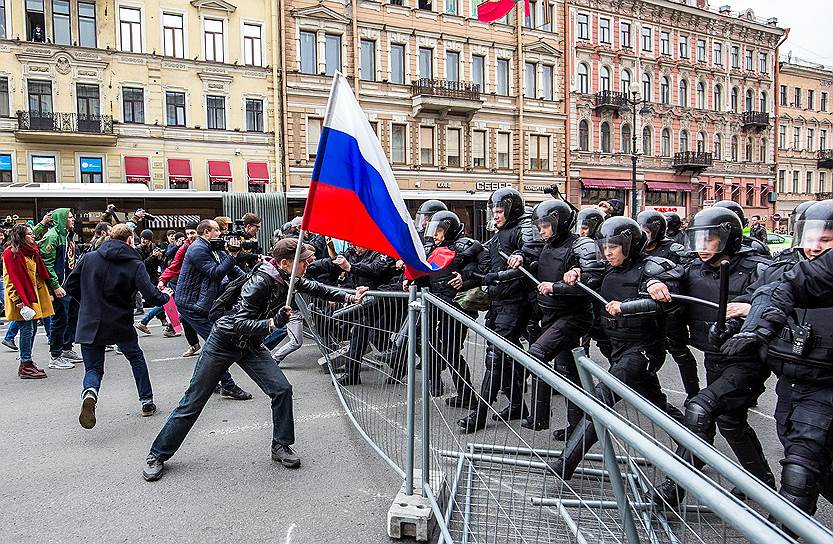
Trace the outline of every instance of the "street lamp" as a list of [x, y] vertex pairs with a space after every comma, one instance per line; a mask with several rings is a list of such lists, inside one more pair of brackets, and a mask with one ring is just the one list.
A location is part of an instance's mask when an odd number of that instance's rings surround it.
[[650, 103], [645, 100], [640, 98], [640, 91], [639, 84], [635, 82], [630, 85], [630, 94], [622, 93], [619, 115], [623, 117], [629, 113], [632, 113], [632, 136], [631, 157], [632, 163], [631, 198], [631, 216], [635, 219], [637, 215], [637, 163], [638, 159], [637, 148], [637, 108], [641, 106], [639, 110], [639, 114], [646, 114], [651, 112]]

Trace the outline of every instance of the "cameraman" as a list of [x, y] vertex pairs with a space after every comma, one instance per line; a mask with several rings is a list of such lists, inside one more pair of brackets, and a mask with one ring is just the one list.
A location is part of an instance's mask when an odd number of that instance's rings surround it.
[[258, 215], [250, 212], [243, 215], [241, 221], [242, 225], [240, 229], [236, 229], [228, 240], [227, 250], [235, 258], [237, 265], [247, 272], [252, 269], [259, 260], [263, 250], [258, 245], [257, 237], [261, 226], [261, 220]]

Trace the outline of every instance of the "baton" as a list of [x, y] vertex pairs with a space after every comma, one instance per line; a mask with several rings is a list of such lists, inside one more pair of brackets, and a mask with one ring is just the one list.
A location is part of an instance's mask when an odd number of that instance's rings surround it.
[[727, 308], [729, 292], [729, 281], [730, 277], [728, 261], [722, 261], [720, 264], [720, 286], [718, 312], [716, 325], [719, 330], [725, 330]]
[[[711, 308], [716, 309], [720, 308], [718, 304], [710, 301], [690, 296], [684, 295], [675, 294], [671, 294], [672, 302], [674, 301], [685, 302], [702, 305]], [[650, 296], [650, 294], [646, 292], [639, 292], [640, 295]]]
[[[584, 291], [591, 296], [595, 298], [605, 306], [610, 302], [603, 297], [598, 293], [581, 282], [577, 281], [575, 285]], [[542, 283], [534, 277], [531, 273], [521, 266], [522, 267], [517, 268], [522, 271], [526, 276], [538, 285], [538, 284]], [[501, 256], [508, 260], [509, 256], [504, 252], [500, 251]]]

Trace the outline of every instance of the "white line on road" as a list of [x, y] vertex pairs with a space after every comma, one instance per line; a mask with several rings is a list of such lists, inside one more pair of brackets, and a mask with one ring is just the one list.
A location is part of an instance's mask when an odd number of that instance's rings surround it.
[[151, 363], [162, 362], [180, 360], [185, 359], [185, 357], [184, 357], [178, 356], [180, 357], [173, 357], [154, 359], [150, 360]]
[[290, 544], [292, 539], [292, 534], [297, 525], [293, 523], [293, 524], [289, 526], [286, 533], [285, 544]]

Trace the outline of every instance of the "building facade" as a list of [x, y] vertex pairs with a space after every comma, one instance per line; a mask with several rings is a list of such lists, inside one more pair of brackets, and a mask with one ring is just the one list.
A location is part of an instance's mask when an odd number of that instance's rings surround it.
[[475, 234], [485, 234], [487, 196], [498, 187], [511, 186], [520, 190], [532, 203], [549, 197], [542, 190], [557, 182], [563, 191], [566, 178], [563, 50], [564, 7], [562, 2], [533, 2], [530, 18], [517, 8], [501, 21], [489, 25], [476, 21], [476, 0], [444, 0], [439, 3], [422, 0], [358, 1], [355, 10], [341, 2], [304, 0], [287, 1], [282, 25], [287, 112], [285, 132], [287, 183], [290, 209], [299, 212], [306, 197], [333, 72], [338, 70], [347, 75], [391, 163], [406, 202], [413, 210], [427, 198], [440, 198], [449, 203]]
[[833, 113], [833, 71], [800, 61], [780, 62], [779, 99], [780, 113], [778, 126], [779, 134], [777, 188], [778, 198], [775, 211], [780, 215], [781, 221], [785, 223], [794, 208], [803, 201], [833, 197]]
[[[714, 12], [702, 1], [625, 0], [608, 4], [590, 0], [574, 0], [568, 9], [572, 34], [568, 69], [570, 73], [570, 192], [575, 201], [587, 206], [614, 197], [626, 202], [630, 214], [632, 150], [638, 154], [637, 208], [676, 212], [689, 217], [704, 206], [721, 199], [736, 199], [749, 213], [770, 216], [774, 160], [773, 120], [777, 49], [784, 32], [774, 20], [760, 21], [750, 10], [737, 14], [726, 8]], [[627, 99], [641, 101], [634, 107], [622, 108]]]
[[35, 183], [47, 191], [51, 185], [111, 183], [114, 191], [142, 186], [159, 194], [176, 190], [262, 192], [277, 189], [280, 178], [278, 93], [273, 2], [249, 0], [239, 6], [224, 0], [4, 0], [0, 6], [0, 185]]

